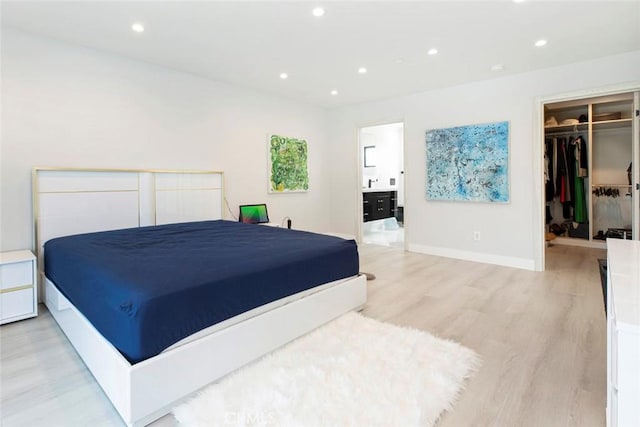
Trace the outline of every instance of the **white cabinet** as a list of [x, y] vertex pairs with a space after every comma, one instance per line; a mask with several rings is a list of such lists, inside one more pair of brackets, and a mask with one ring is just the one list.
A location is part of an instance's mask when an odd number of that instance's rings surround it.
[[6, 323], [36, 316], [37, 312], [36, 259], [34, 255], [29, 251], [24, 251], [0, 252], [0, 324]]
[[608, 254], [607, 273], [607, 427], [640, 427], [640, 242], [616, 239], [607, 239]]

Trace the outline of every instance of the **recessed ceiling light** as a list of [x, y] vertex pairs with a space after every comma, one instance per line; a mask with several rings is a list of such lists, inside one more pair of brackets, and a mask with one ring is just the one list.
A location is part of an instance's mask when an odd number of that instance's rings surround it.
[[513, 2], [517, 3], [521, 3], [525, 1], [526, 0], [513, 0]]
[[535, 42], [535, 44], [536, 47], [541, 47], [546, 45], [547, 44], [547, 40], [541, 39]]
[[503, 71], [504, 69], [504, 65], [502, 64], [496, 64], [491, 67], [491, 71], [495, 71], [495, 72], [499, 71]]
[[135, 32], [140, 33], [144, 32], [144, 27], [142, 23], [137, 22], [132, 24], [131, 29]]
[[325, 13], [324, 9], [320, 7], [317, 7], [312, 10], [312, 14], [317, 17], [320, 17], [324, 15]]
[[430, 55], [434, 55], [438, 53], [438, 50], [435, 48], [431, 48], [427, 53]]
[[358, 69], [358, 73], [362, 74], [366, 74], [367, 73], [367, 69], [365, 67], [361, 67]]
[[288, 77], [288, 74], [286, 73], [281, 73], [279, 77], [284, 80], [285, 79], [289, 78]]
[[400, 64], [404, 62], [404, 59], [403, 58], [399, 58], [395, 60], [396, 65], [397, 64]]
[[334, 89], [335, 90], [331, 90], [331, 95], [335, 95], [334, 96], [338, 94], [338, 91]]

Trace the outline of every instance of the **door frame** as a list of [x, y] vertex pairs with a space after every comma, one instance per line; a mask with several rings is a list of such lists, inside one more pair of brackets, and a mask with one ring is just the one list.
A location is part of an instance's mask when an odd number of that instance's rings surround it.
[[[361, 131], [365, 128], [401, 123], [403, 128], [402, 143], [403, 153], [402, 157], [404, 176], [403, 195], [405, 208], [407, 203], [406, 162], [406, 140], [405, 135], [406, 121], [403, 119], [392, 119], [388, 120], [367, 122], [356, 127], [356, 138], [357, 162], [356, 203], [356, 238], [358, 242], [362, 243], [363, 210], [363, 205], [362, 201], [363, 197], [362, 185], [363, 173], [362, 169], [363, 161], [363, 151], [361, 148]], [[403, 227], [404, 229], [403, 250], [407, 251], [407, 237], [406, 214], [406, 209], [404, 209]]]
[[[549, 96], [537, 97], [535, 101], [533, 135], [533, 142], [534, 193], [537, 206], [534, 210], [533, 242], [534, 256], [534, 270], [539, 271], [544, 271], [546, 262], [545, 255], [545, 206], [543, 158], [544, 158], [544, 105], [550, 103], [584, 99], [603, 96], [640, 91], [640, 82], [634, 82], [557, 94]], [[633, 173], [633, 183], [640, 182], [640, 165], [635, 165], [639, 162], [634, 162]], [[633, 201], [637, 205], [640, 196]], [[638, 212], [638, 206], [634, 206], [634, 211]]]

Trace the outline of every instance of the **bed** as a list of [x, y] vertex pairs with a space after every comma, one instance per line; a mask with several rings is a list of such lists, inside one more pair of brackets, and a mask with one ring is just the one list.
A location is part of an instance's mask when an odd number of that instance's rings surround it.
[[[173, 406], [198, 389], [344, 313], [362, 307], [366, 301], [366, 278], [358, 275], [355, 242], [336, 237], [223, 220], [224, 193], [222, 173], [210, 171], [68, 170], [37, 168], [33, 172], [33, 187], [36, 246], [45, 304], [127, 425], [145, 425], [169, 412]], [[119, 253], [118, 244], [124, 241], [127, 251]], [[217, 244], [223, 233], [232, 240]], [[304, 260], [302, 248], [313, 248]], [[184, 311], [191, 311], [194, 316], [186, 319]], [[216, 308], [209, 301], [221, 302]], [[294, 240], [284, 244], [285, 237]]]

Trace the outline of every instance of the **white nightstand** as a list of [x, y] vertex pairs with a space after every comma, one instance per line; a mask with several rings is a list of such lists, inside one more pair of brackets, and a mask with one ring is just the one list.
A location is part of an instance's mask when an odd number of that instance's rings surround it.
[[32, 252], [27, 250], [20, 251], [4, 252], [0, 253], [0, 324], [6, 323], [37, 316], [37, 291], [36, 280], [37, 274], [36, 263], [36, 259]]

